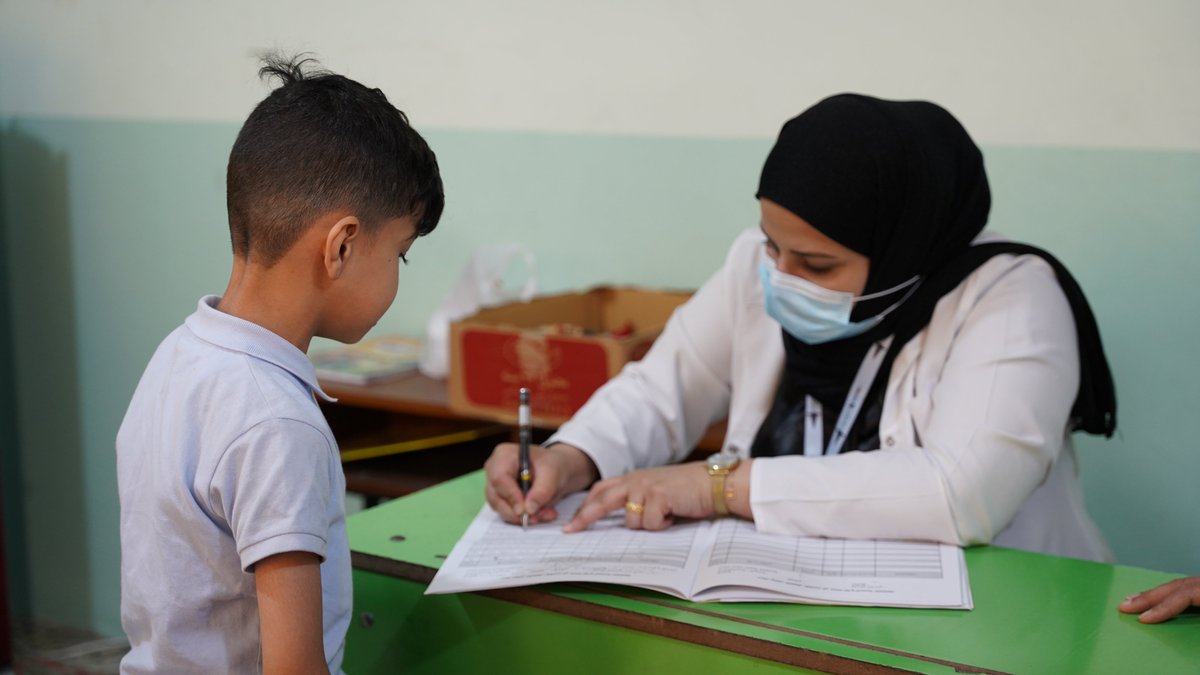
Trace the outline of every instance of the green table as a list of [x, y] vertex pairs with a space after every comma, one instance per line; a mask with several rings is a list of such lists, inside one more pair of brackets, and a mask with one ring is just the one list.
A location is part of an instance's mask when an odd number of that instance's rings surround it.
[[352, 516], [348, 525], [354, 565], [354, 619], [348, 636], [345, 669], [349, 674], [370, 673], [715, 673], [830, 672], [1023, 673], [1200, 673], [1200, 615], [1188, 613], [1166, 624], [1146, 626], [1114, 609], [1122, 597], [1172, 578], [1170, 574], [1131, 567], [1107, 565], [995, 547], [974, 547], [965, 552], [975, 604], [973, 611], [822, 606], [766, 603], [691, 603], [642, 589], [595, 584], [558, 584], [454, 595], [424, 596], [423, 589], [483, 504], [483, 475], [479, 471]]

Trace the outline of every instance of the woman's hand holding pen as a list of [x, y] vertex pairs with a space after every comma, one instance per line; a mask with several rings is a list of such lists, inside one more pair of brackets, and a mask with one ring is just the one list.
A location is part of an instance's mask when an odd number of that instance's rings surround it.
[[559, 442], [548, 447], [530, 446], [530, 455], [533, 471], [533, 482], [527, 495], [523, 496], [517, 480], [519, 464], [519, 446], [515, 443], [499, 444], [484, 465], [487, 480], [485, 492], [488, 503], [506, 522], [520, 523], [522, 514], [528, 512], [530, 523], [550, 522], [558, 516], [554, 506], [563, 496], [586, 488], [598, 478], [597, 470], [585, 453], [575, 447]]

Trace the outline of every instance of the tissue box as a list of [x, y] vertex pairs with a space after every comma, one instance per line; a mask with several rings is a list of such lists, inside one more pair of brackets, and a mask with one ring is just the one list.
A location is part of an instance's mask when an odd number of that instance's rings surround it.
[[658, 336], [673, 310], [691, 296], [689, 292], [609, 287], [601, 287], [582, 292], [560, 294], [488, 308], [450, 325], [449, 406], [460, 414], [514, 424], [517, 420], [518, 392], [521, 387], [529, 388], [534, 425], [548, 429], [564, 422], [587, 401], [591, 394], [619, 371], [627, 362], [640, 359]]

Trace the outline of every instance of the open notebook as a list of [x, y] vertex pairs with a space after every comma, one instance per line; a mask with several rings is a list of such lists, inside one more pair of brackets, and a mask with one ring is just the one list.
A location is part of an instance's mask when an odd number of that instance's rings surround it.
[[876, 540], [850, 540], [759, 534], [752, 523], [735, 519], [682, 522], [660, 532], [626, 530], [620, 511], [596, 523], [584, 533], [563, 534], [560, 529], [583, 501], [584, 492], [565, 499], [558, 507], [560, 520], [527, 528], [505, 523], [486, 503], [428, 586], [427, 594], [450, 593], [555, 582], [580, 581], [620, 584], [646, 588], [694, 601], [756, 601], [966, 609], [973, 606], [962, 549], [937, 543]]

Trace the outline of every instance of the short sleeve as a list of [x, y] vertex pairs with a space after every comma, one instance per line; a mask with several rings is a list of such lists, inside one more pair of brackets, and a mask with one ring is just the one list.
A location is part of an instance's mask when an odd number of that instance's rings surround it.
[[258, 561], [275, 554], [300, 551], [313, 553], [325, 560], [332, 500], [341, 498], [329, 453], [336, 452], [323, 432], [309, 424], [297, 420], [277, 419], [260, 423], [235, 440], [227, 449], [217, 466], [211, 481], [208, 495], [213, 512], [226, 521], [237, 548], [243, 570], [249, 572]]

